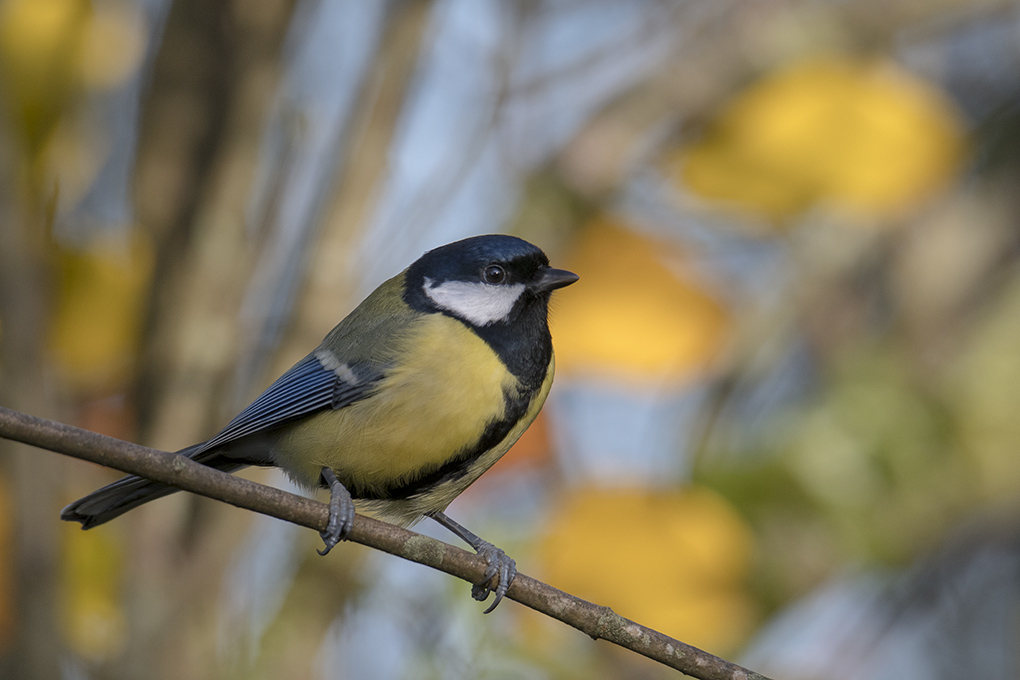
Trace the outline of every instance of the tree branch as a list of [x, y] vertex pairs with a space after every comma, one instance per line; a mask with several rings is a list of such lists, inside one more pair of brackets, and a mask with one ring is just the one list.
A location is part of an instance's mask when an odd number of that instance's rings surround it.
[[[120, 470], [319, 531], [326, 527], [329, 512], [324, 504], [213, 469], [179, 454], [159, 451], [64, 424], [31, 416], [0, 406], [0, 437], [24, 443]], [[507, 597], [576, 628], [593, 638], [609, 641], [702, 680], [769, 680], [760, 675], [615, 614], [612, 610], [583, 600], [519, 573], [508, 592]], [[437, 540], [359, 514], [347, 539], [437, 569], [472, 583], [480, 581], [486, 568], [483, 558]]]

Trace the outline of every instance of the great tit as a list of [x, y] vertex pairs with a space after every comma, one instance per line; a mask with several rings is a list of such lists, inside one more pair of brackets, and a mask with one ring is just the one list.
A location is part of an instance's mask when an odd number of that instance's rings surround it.
[[[547, 319], [551, 291], [574, 283], [579, 277], [568, 271], [551, 268], [544, 252], [526, 241], [508, 235], [486, 235], [465, 239], [429, 251], [402, 272], [382, 284], [328, 334], [319, 346], [291, 368], [214, 437], [179, 452], [215, 469], [232, 472], [247, 466], [278, 466], [302, 487], [330, 489], [330, 513], [323, 555], [349, 533], [356, 508], [405, 527], [429, 516], [467, 542], [489, 564], [483, 580], [471, 591], [479, 601], [496, 592], [488, 613], [499, 603], [516, 574], [515, 561], [445, 515], [446, 507], [509, 449], [536, 417], [549, 392], [554, 376], [554, 355]], [[176, 488], [130, 475], [66, 506], [60, 518], [81, 523], [84, 530], [100, 525], [142, 504], [174, 492]]]

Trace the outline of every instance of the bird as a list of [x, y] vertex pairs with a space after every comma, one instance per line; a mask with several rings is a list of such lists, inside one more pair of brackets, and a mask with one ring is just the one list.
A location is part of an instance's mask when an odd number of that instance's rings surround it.
[[[278, 467], [301, 487], [329, 489], [329, 522], [322, 534], [324, 556], [349, 533], [357, 510], [407, 528], [428, 516], [466, 542], [488, 565], [481, 581], [471, 591], [479, 602], [496, 595], [486, 614], [498, 605], [518, 572], [513, 558], [444, 514], [449, 504], [507, 452], [535, 419], [549, 394], [556, 367], [548, 321], [551, 292], [578, 281], [575, 273], [551, 267], [542, 249], [513, 235], [491, 234], [466, 238], [428, 251], [403, 271], [380, 285], [324, 337], [320, 345], [288, 370], [212, 438], [177, 452], [220, 471], [233, 472], [249, 466]], [[98, 490], [64, 507], [60, 519], [80, 522], [84, 530], [98, 526], [138, 506], [175, 492], [177, 488], [131, 475]]]

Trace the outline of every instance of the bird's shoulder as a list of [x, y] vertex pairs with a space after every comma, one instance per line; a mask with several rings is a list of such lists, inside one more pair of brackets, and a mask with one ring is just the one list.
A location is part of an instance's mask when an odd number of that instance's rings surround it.
[[426, 314], [407, 305], [403, 296], [405, 276], [403, 272], [379, 286], [326, 335], [319, 347], [320, 352], [327, 353], [340, 363], [369, 364], [383, 367], [397, 359], [402, 339], [418, 325]]
[[332, 330], [318, 347], [282, 375], [214, 437], [196, 448], [188, 455], [197, 456], [252, 435], [271, 430], [289, 422], [326, 410], [344, 408], [370, 396], [395, 363], [399, 352], [398, 339], [409, 325], [413, 325], [417, 314], [401, 302], [402, 279], [398, 276], [384, 283]]

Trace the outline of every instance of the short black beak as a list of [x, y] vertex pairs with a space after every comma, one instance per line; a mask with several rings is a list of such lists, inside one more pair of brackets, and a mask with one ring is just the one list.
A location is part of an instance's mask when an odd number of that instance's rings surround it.
[[537, 272], [531, 284], [532, 289], [539, 292], [546, 292], [567, 286], [577, 281], [580, 278], [575, 274], [569, 271], [547, 267], [542, 267]]

